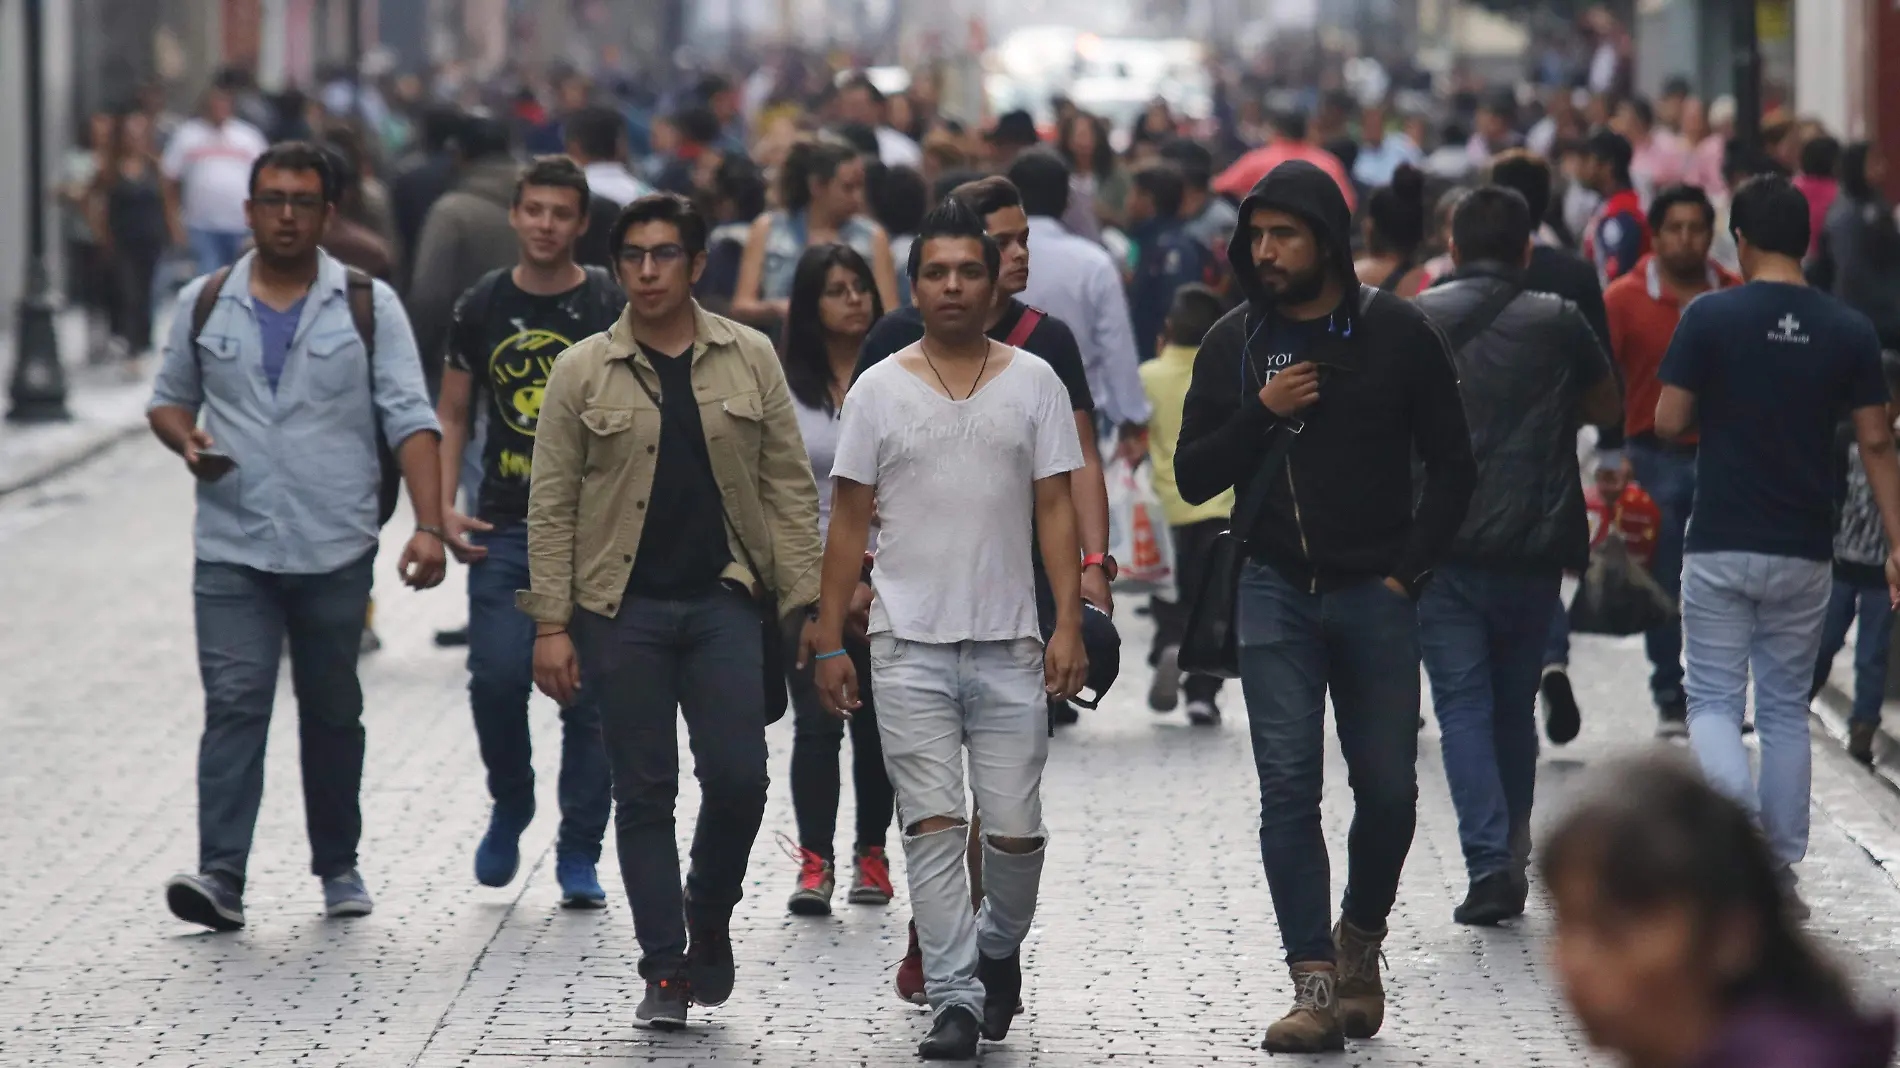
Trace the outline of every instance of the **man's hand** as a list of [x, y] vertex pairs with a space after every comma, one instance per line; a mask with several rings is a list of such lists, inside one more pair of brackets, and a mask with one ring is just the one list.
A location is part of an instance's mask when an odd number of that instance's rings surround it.
[[1045, 689], [1050, 697], [1060, 700], [1067, 700], [1077, 695], [1086, 684], [1088, 672], [1088, 663], [1079, 625], [1065, 626], [1058, 625], [1045, 648]]
[[229, 461], [217, 461], [215, 465], [201, 460], [201, 453], [214, 448], [214, 440], [204, 429], [193, 427], [185, 438], [181, 451], [181, 455], [189, 471], [199, 480], [208, 482], [215, 481], [229, 471]]
[[1885, 565], [1885, 576], [1889, 586], [1890, 596], [1890, 607], [1900, 609], [1900, 549], [1896, 549], [1887, 558]]
[[1388, 589], [1397, 594], [1410, 600], [1412, 595], [1403, 583], [1394, 577], [1388, 577], [1383, 580], [1384, 584]]
[[417, 530], [408, 541], [398, 561], [398, 570], [404, 583], [417, 590], [429, 589], [439, 584], [446, 574], [446, 557], [443, 539], [428, 531]]
[[569, 635], [564, 630], [537, 636], [533, 653], [533, 673], [536, 684], [541, 691], [564, 707], [571, 703], [580, 686], [580, 670], [577, 657]]
[[1113, 601], [1110, 582], [1107, 577], [1106, 568], [1100, 565], [1091, 565], [1083, 568], [1080, 575], [1080, 586], [1081, 598], [1106, 614], [1113, 615]]
[[1261, 403], [1281, 419], [1290, 419], [1319, 400], [1319, 370], [1318, 365], [1309, 361], [1296, 364], [1274, 375], [1261, 389], [1258, 395]]
[[855, 589], [847, 613], [845, 623], [847, 633], [859, 641], [868, 641], [869, 610], [875, 597], [875, 590], [869, 583], [860, 581]]
[[443, 521], [444, 541], [447, 547], [461, 563], [468, 564], [480, 561], [486, 558], [488, 551], [485, 546], [473, 544], [468, 538], [469, 532], [490, 533], [494, 528], [492, 524], [463, 514], [452, 508], [445, 508]]
[[850, 655], [838, 655], [816, 660], [815, 683], [821, 702], [829, 713], [847, 719], [860, 706], [856, 668]]
[[1131, 468], [1138, 466], [1149, 453], [1147, 427], [1134, 424], [1125, 424], [1119, 430], [1115, 456]]
[[797, 636], [794, 666], [799, 669], [805, 668], [820, 650], [816, 614], [812, 613], [805, 613], [805, 618], [802, 623]]

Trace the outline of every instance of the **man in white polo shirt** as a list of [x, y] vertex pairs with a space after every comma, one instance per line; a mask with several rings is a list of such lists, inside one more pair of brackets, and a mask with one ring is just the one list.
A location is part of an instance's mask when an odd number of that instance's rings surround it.
[[256, 127], [234, 116], [232, 95], [226, 87], [215, 84], [205, 95], [203, 117], [191, 119], [180, 126], [167, 145], [161, 166], [165, 176], [179, 187], [183, 219], [197, 274], [205, 275], [236, 262], [250, 233], [245, 213], [253, 162], [269, 148], [267, 139]]

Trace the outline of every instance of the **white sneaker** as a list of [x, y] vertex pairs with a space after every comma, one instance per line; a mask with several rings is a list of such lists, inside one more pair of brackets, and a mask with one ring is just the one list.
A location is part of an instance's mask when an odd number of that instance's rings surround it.
[[1190, 723], [1197, 726], [1218, 726], [1221, 721], [1221, 713], [1217, 706], [1210, 701], [1198, 700], [1188, 701], [1185, 712]]

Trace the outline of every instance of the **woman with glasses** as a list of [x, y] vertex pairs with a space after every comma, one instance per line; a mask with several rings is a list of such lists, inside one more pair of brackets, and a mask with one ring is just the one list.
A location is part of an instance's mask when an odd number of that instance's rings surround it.
[[895, 307], [899, 298], [896, 270], [887, 233], [865, 214], [865, 162], [851, 146], [829, 141], [805, 141], [794, 145], [778, 174], [779, 209], [758, 217], [751, 226], [732, 304], [733, 317], [762, 328], [776, 327], [787, 318], [795, 273], [806, 248], [834, 242], [849, 246], [872, 266], [875, 288], [884, 307]]
[[[895, 794], [884, 767], [876, 717], [867, 690], [863, 706], [846, 721], [829, 714], [820, 703], [809, 662], [803, 669], [787, 666], [795, 717], [791, 780], [798, 835], [799, 874], [787, 907], [796, 915], [829, 916], [835, 887], [834, 834], [840, 798], [840, 746], [848, 728], [853, 746], [852, 769], [857, 808], [853, 879], [847, 898], [853, 904], [887, 905], [893, 893], [885, 845]], [[885, 308], [871, 267], [860, 253], [844, 243], [827, 243], [808, 248], [795, 264], [781, 349], [785, 376], [818, 489], [820, 538], [829, 518], [832, 484], [830, 472], [837, 444], [839, 411], [851, 381], [862, 341]], [[868, 648], [859, 624], [844, 645], [859, 667], [859, 679], [869, 679]], [[860, 584], [858, 601], [868, 606], [869, 587]]]

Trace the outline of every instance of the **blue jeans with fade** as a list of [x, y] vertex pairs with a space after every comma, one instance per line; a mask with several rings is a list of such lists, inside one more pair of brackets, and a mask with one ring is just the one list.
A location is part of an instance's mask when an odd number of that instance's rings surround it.
[[1883, 705], [1894, 616], [1887, 586], [1858, 587], [1836, 579], [1832, 587], [1812, 691], [1817, 692], [1827, 680], [1834, 658], [1844, 646], [1849, 628], [1858, 620], [1854, 659], [1855, 676], [1851, 721], [1879, 725]]
[[[489, 791], [498, 808], [519, 813], [532, 812], [535, 786], [528, 707], [533, 687], [533, 657], [536, 623], [514, 606], [515, 591], [529, 586], [526, 523], [515, 522], [473, 537], [488, 553], [468, 568], [470, 702]], [[584, 686], [571, 704], [561, 709], [563, 729], [558, 794], [561, 816], [556, 849], [559, 856], [578, 856], [597, 863], [612, 805], [610, 769], [602, 735], [595, 691]]]
[[1550, 604], [1557, 601], [1561, 573], [1520, 573], [1469, 566], [1446, 566], [1440, 569], [1418, 605], [1420, 643], [1441, 730], [1441, 752], [1456, 811], [1468, 874], [1472, 879], [1525, 864], [1538, 754], [1535, 706], [1543, 659]]
[[1417, 722], [1420, 700], [1418, 623], [1415, 603], [1372, 577], [1320, 594], [1296, 587], [1269, 566], [1249, 560], [1241, 573], [1237, 610], [1239, 665], [1260, 789], [1262, 857], [1288, 962], [1332, 961], [1330, 861], [1321, 822], [1325, 703], [1329, 692], [1356, 808], [1347, 842], [1348, 880], [1340, 912], [1357, 928], [1378, 933], [1384, 929], [1415, 829], [1417, 798]]
[[[1658, 541], [1648, 569], [1659, 586], [1672, 597], [1679, 597], [1682, 589], [1686, 532], [1695, 493], [1695, 456], [1693, 452], [1671, 451], [1646, 442], [1632, 441], [1627, 450], [1635, 481], [1653, 498], [1660, 515]], [[1675, 619], [1645, 633], [1645, 649], [1652, 668], [1650, 690], [1658, 706], [1683, 698], [1683, 626]]]

